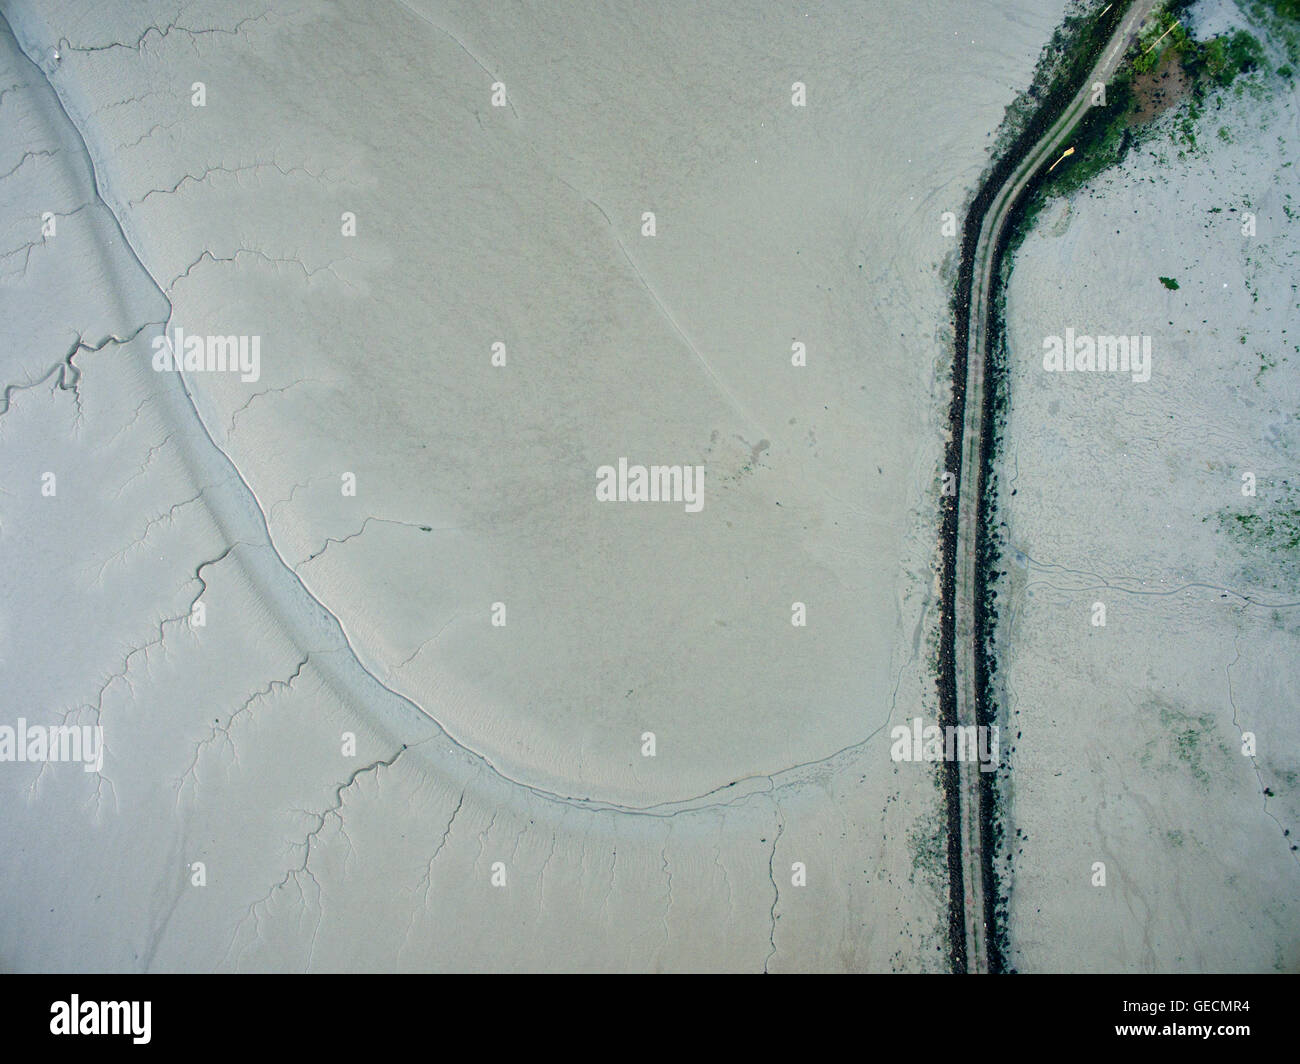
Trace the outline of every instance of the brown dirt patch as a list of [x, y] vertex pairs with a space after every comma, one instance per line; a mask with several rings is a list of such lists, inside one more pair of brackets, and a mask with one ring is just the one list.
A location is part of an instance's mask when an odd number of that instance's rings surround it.
[[1133, 83], [1133, 89], [1136, 105], [1128, 120], [1129, 125], [1139, 125], [1150, 121], [1179, 102], [1191, 88], [1191, 80], [1183, 69], [1176, 49], [1169, 49], [1154, 69], [1136, 76]]

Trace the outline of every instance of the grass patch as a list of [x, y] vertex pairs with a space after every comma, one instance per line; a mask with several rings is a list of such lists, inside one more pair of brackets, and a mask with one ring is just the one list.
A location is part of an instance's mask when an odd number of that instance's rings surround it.
[[1300, 0], [1261, 0], [1255, 6], [1267, 9], [1277, 18], [1293, 22], [1300, 23]]
[[[1300, 0], [1254, 0], [1249, 7], [1250, 14], [1258, 22], [1265, 24], [1285, 49], [1290, 64], [1300, 63]], [[1294, 77], [1291, 66], [1286, 64], [1277, 72], [1287, 79]]]
[[1196, 45], [1182, 21], [1180, 13], [1167, 8], [1157, 12], [1149, 25], [1143, 30], [1137, 45], [1137, 53], [1132, 62], [1132, 70], [1139, 75], [1152, 72], [1167, 52], [1182, 56]]
[[1092, 107], [1074, 129], [1072, 139], [1076, 149], [1075, 156], [1062, 164], [1045, 181], [1043, 187], [1053, 195], [1064, 195], [1079, 189], [1098, 175], [1121, 161], [1131, 145], [1133, 138], [1129, 118], [1136, 105], [1131, 74], [1120, 74], [1108, 86], [1106, 107]]
[[1243, 30], [1237, 30], [1231, 34], [1219, 36], [1201, 44], [1193, 43], [1185, 52], [1184, 67], [1195, 78], [1205, 77], [1214, 85], [1224, 88], [1229, 87], [1239, 75], [1267, 69], [1263, 47], [1254, 36]]

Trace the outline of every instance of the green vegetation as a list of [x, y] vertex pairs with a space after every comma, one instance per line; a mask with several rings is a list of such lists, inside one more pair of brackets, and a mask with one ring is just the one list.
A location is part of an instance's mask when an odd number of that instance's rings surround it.
[[[912, 857], [912, 866], [909, 876], [909, 882], [916, 885], [918, 875], [921, 882], [937, 894], [942, 894], [946, 888], [947, 878], [947, 865], [946, 842], [941, 828], [936, 828], [919, 822], [908, 830], [908, 842]], [[940, 773], [935, 773], [935, 779], [939, 778]]]
[[1207, 716], [1193, 716], [1171, 707], [1160, 707], [1160, 724], [1171, 737], [1174, 755], [1186, 764], [1195, 778], [1202, 783], [1209, 783], [1210, 777], [1204, 763], [1207, 743], [1202, 742], [1211, 736], [1214, 718]]
[[1175, 291], [1179, 289], [1179, 284], [1175, 279], [1168, 277], [1161, 276], [1159, 279], [1160, 283], [1166, 288], [1172, 291]]
[[1070, 96], [1083, 81], [1118, 17], [1118, 12], [1111, 10], [1108, 18], [1104, 11], [1099, 15], [1096, 9], [1103, 6], [1099, 0], [1094, 0], [1092, 12], [1077, 8], [1065, 17], [1040, 55], [1031, 85], [1009, 105], [998, 131], [993, 155], [1001, 157], [1024, 131], [1036, 113], [1047, 103]]
[[1184, 57], [1184, 68], [1194, 77], [1205, 76], [1216, 85], [1226, 88], [1241, 74], [1266, 69], [1263, 47], [1257, 39], [1243, 29], [1229, 35], [1216, 37], [1202, 44], [1193, 44]]
[[1099, 174], [1122, 160], [1133, 139], [1129, 119], [1136, 105], [1130, 74], [1120, 73], [1107, 88], [1107, 106], [1090, 109], [1072, 132], [1076, 153], [1074, 159], [1064, 162], [1044, 184], [1053, 194], [1062, 195], [1075, 191]]
[[1262, 582], [1277, 590], [1284, 588], [1292, 591], [1300, 577], [1300, 488], [1285, 481], [1272, 490], [1271, 499], [1264, 496], [1265, 484], [1260, 484], [1260, 497], [1243, 499], [1240, 508], [1227, 508], [1205, 517], [1204, 521], [1215, 520], [1222, 532], [1239, 546], [1246, 573], [1253, 582]]
[[1137, 47], [1138, 53], [1132, 64], [1134, 72], [1140, 75], [1152, 72], [1166, 54], [1185, 55], [1196, 47], [1180, 18], [1173, 10], [1166, 9], [1158, 13], [1140, 36]]
[[1300, 547], [1300, 507], [1294, 505], [1295, 500], [1291, 500], [1291, 506], [1284, 505], [1271, 511], [1260, 513], [1222, 510], [1218, 516], [1222, 527], [1234, 538], [1253, 547], [1280, 550], [1293, 551]]
[[[1046, 195], [1064, 195], [1076, 191], [1106, 169], [1122, 161], [1129, 148], [1143, 135], [1137, 124], [1139, 114], [1150, 116], [1150, 110], [1138, 110], [1141, 99], [1149, 99], [1158, 84], [1164, 92], [1178, 82], [1169, 79], [1172, 64], [1189, 84], [1187, 100], [1170, 132], [1180, 154], [1197, 149], [1197, 125], [1204, 112], [1207, 94], [1231, 87], [1241, 76], [1268, 72], [1263, 45], [1251, 34], [1241, 29], [1200, 43], [1191, 36], [1182, 20], [1191, 4], [1185, 0], [1175, 0], [1157, 13], [1134, 47], [1131, 62], [1118, 73], [1109, 86], [1106, 106], [1092, 109], [1072, 132], [1077, 153], [1042, 183]], [[1293, 23], [1300, 23], [1300, 0], [1261, 0]], [[1231, 143], [1231, 132], [1225, 127], [1219, 127], [1218, 138]], [[1262, 91], [1262, 82], [1251, 82], [1254, 92]], [[1292, 34], [1300, 46], [1300, 27]]]
[[[1146, 769], [1172, 769], [1180, 760], [1202, 785], [1211, 781], [1209, 767], [1227, 751], [1214, 739], [1215, 724], [1213, 716], [1194, 715], [1166, 702], [1155, 700], [1146, 703], [1141, 707], [1145, 714], [1158, 713], [1161, 733], [1147, 740], [1137, 760]], [[1185, 841], [1180, 831], [1170, 833], [1170, 841], [1175, 845], [1180, 845]]]
[[[1249, 6], [1250, 13], [1255, 20], [1268, 26], [1272, 36], [1282, 44], [1291, 63], [1300, 63], [1300, 0], [1256, 0]], [[1280, 67], [1278, 73], [1289, 80], [1294, 75], [1290, 65]]]
[[[1213, 520], [1221, 531], [1239, 547], [1244, 574], [1252, 583], [1291, 593], [1300, 579], [1300, 486], [1287, 481], [1270, 483], [1260, 482], [1258, 497], [1244, 497], [1239, 505], [1221, 510], [1202, 519], [1207, 522]], [[1262, 365], [1256, 376], [1272, 366], [1261, 356]]]
[[1260, 0], [1255, 7], [1268, 9], [1273, 16], [1282, 20], [1300, 23], [1300, 0]]
[[1260, 359], [1260, 366], [1255, 375], [1254, 381], [1257, 386], [1261, 386], [1261, 376], [1268, 370], [1276, 368], [1277, 364], [1276, 359], [1270, 359], [1266, 352], [1257, 352]]

